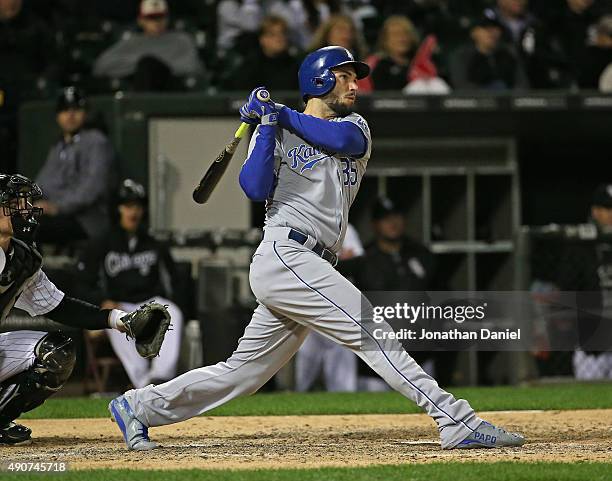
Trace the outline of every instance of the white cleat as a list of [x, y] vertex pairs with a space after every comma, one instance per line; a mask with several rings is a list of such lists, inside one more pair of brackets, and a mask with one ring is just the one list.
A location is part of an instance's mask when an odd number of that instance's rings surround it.
[[525, 443], [525, 439], [521, 434], [515, 433], [510, 433], [485, 421], [483, 421], [474, 432], [469, 435], [462, 441], [453, 448], [456, 449], [489, 448], [504, 447], [520, 447]]

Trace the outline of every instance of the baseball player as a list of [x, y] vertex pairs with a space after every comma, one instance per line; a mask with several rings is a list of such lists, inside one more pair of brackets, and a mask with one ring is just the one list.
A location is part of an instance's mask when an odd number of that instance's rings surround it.
[[[34, 206], [35, 200], [41, 196], [41, 191], [36, 183], [24, 176], [0, 174], [0, 323], [5, 320], [10, 310], [14, 307], [25, 311], [31, 316], [43, 315], [52, 320], [69, 326], [86, 329], [100, 329], [109, 327], [123, 332], [127, 329], [122, 319], [127, 314], [120, 310], [101, 310], [97, 307], [64, 294], [47, 277], [41, 268], [42, 259], [34, 244], [34, 237], [42, 209]], [[71, 374], [75, 361], [75, 346], [72, 339], [60, 331], [50, 333], [30, 330], [21, 330], [0, 334], [0, 444], [20, 444], [30, 442], [32, 430], [14, 422], [21, 414], [37, 407], [63, 386]]]
[[[157, 446], [148, 437], [148, 427], [171, 424], [196, 416], [239, 396], [254, 393], [294, 355], [311, 329], [355, 352], [392, 387], [424, 409], [437, 423], [443, 448], [521, 446], [525, 441], [521, 435], [507, 432], [480, 419], [468, 403], [446, 392], [407, 354], [397, 340], [374, 338], [371, 320], [371, 307], [357, 288], [333, 268], [346, 230], [349, 208], [356, 195], [371, 152], [370, 130], [364, 118], [352, 112], [357, 92], [356, 81], [370, 74], [367, 64], [355, 61], [349, 51], [332, 45], [313, 52], [304, 59], [298, 74], [301, 93], [306, 104], [304, 112], [299, 113], [282, 105], [257, 99], [262, 87], [254, 90], [240, 111], [242, 120], [258, 124], [250, 144], [247, 158], [240, 173], [240, 186], [251, 200], [268, 202], [263, 239], [253, 256], [250, 268], [250, 285], [259, 303], [235, 351], [226, 362], [193, 370], [165, 383], [129, 391], [110, 402], [109, 410], [123, 432], [128, 449], [147, 450]], [[390, 334], [392, 328], [384, 322], [375, 326]]]
[[118, 193], [116, 219], [111, 230], [105, 236], [94, 239], [85, 250], [77, 266], [84, 291], [81, 295], [85, 299], [106, 309], [116, 308], [125, 311], [132, 311], [140, 305], [155, 301], [167, 306], [171, 316], [173, 329], [166, 334], [159, 356], [150, 361], [141, 357], [134, 348], [135, 342], [116, 330], [108, 329], [107, 334], [114, 351], [120, 359], [133, 386], [142, 387], [150, 383], [160, 383], [175, 377], [179, 358], [183, 318], [183, 314], [178, 305], [170, 300], [179, 296], [172, 284], [176, 281], [175, 264], [167, 247], [149, 235], [143, 222], [147, 198], [144, 186], [130, 179], [126, 179], [121, 183]]

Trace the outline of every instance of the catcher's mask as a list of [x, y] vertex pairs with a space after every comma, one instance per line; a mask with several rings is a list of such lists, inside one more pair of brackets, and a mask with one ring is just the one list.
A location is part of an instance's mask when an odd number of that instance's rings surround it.
[[0, 204], [3, 210], [3, 214], [11, 218], [14, 236], [19, 239], [29, 244], [33, 243], [37, 229], [39, 225], [39, 219], [43, 212], [42, 208], [34, 206], [34, 201], [42, 196], [42, 192], [39, 186], [32, 180], [20, 174], [12, 175], [0, 174]]

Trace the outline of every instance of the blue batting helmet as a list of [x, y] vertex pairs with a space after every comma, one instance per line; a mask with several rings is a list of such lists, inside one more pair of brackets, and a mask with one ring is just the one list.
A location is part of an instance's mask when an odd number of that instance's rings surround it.
[[304, 101], [309, 97], [314, 96], [315, 97], [322, 96], [333, 90], [336, 81], [332, 69], [344, 65], [352, 65], [355, 69], [358, 80], [367, 77], [370, 71], [370, 67], [364, 62], [356, 61], [351, 53], [347, 49], [337, 46], [329, 46], [317, 50], [309, 54], [304, 60], [301, 65], [298, 73], [300, 90]]

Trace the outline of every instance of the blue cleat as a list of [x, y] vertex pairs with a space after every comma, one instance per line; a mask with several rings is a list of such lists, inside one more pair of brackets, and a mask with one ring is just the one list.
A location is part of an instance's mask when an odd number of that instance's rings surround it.
[[124, 396], [122, 395], [112, 400], [109, 404], [108, 408], [114, 422], [116, 422], [122, 432], [124, 439], [129, 450], [135, 450], [142, 451], [151, 450], [157, 448], [158, 444], [150, 441], [148, 434], [148, 428], [136, 418], [132, 410]]
[[508, 447], [520, 447], [525, 443], [525, 439], [521, 434], [508, 432], [487, 422], [483, 421], [475, 431], [454, 447], [456, 449], [485, 448]]

